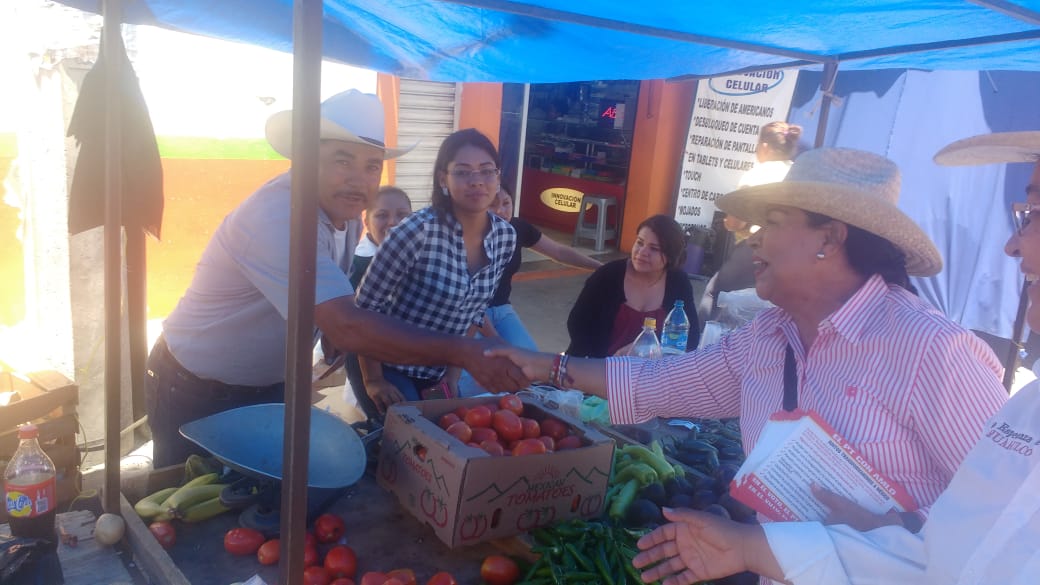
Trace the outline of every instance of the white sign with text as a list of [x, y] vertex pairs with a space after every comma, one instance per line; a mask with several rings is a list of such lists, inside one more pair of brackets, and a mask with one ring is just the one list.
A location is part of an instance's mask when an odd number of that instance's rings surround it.
[[710, 226], [716, 209], [715, 200], [722, 195], [735, 189], [742, 174], [754, 165], [759, 132], [769, 122], [786, 120], [797, 77], [797, 71], [772, 70], [699, 80], [694, 106], [684, 147], [675, 218], [682, 225]]

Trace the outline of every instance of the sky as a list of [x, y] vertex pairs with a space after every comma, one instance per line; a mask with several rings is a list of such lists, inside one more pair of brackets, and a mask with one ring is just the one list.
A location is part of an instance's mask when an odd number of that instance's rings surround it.
[[[267, 116], [277, 111], [290, 108], [292, 97], [292, 58], [290, 54], [250, 45], [214, 39], [147, 26], [124, 27], [124, 36], [158, 135], [218, 138], [261, 138]], [[9, 90], [19, 87], [32, 93], [33, 72], [69, 55], [68, 50], [81, 46], [97, 46], [100, 17], [43, 0], [18, 0], [18, 2], [0, 1], [0, 87], [10, 91], [0, 91], [0, 133], [15, 131], [23, 106], [18, 97], [27, 93]], [[322, 71], [322, 98], [352, 88], [375, 94], [376, 72], [326, 61]]]

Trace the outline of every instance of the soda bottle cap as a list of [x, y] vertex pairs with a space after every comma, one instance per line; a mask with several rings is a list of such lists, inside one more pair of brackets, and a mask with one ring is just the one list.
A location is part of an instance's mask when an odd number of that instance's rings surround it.
[[18, 438], [23, 439], [38, 438], [38, 429], [36, 425], [30, 423], [20, 426], [18, 429]]
[[644, 327], [647, 327], [656, 328], [656, 318], [651, 317], [647, 317], [644, 321]]

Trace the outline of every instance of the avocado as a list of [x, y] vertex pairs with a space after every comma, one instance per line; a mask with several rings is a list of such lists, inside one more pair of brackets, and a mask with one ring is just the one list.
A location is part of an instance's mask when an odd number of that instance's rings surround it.
[[637, 498], [628, 507], [625, 518], [625, 523], [629, 528], [651, 527], [655, 527], [664, 521], [660, 508], [656, 503], [644, 498]]
[[691, 509], [694, 508], [694, 499], [691, 495], [683, 493], [676, 493], [668, 499], [668, 507], [673, 508], [687, 508]]
[[667, 500], [667, 496], [665, 488], [660, 482], [654, 482], [643, 488], [638, 497], [654, 502], [658, 506], [664, 505]]

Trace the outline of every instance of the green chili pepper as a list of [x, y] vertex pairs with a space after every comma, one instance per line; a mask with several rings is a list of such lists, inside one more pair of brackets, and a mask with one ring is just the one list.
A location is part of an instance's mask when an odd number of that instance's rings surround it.
[[626, 483], [611, 504], [608, 513], [611, 518], [618, 519], [623, 518], [629, 506], [634, 499], [638, 489], [638, 482], [633, 479]]
[[662, 481], [674, 476], [675, 472], [671, 464], [662, 456], [658, 456], [652, 451], [640, 445], [629, 444], [622, 448], [626, 452], [630, 454], [636, 461], [642, 462], [647, 464], [655, 470]]

